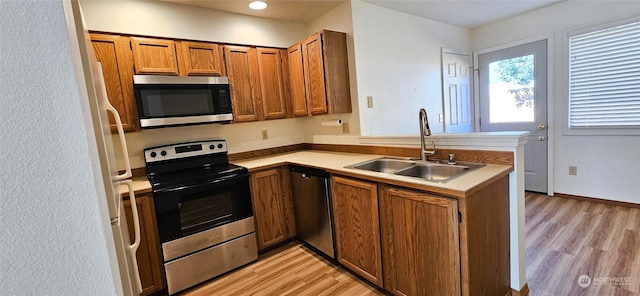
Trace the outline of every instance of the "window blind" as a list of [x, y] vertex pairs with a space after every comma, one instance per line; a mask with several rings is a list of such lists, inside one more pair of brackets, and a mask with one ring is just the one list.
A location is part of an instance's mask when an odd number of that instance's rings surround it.
[[569, 37], [569, 128], [611, 127], [640, 127], [640, 22], [631, 23], [575, 35]]

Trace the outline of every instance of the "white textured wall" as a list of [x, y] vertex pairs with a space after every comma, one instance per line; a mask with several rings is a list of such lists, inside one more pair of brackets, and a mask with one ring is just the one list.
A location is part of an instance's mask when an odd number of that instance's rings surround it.
[[[551, 149], [553, 154], [553, 192], [636, 203], [640, 203], [640, 179], [638, 150], [640, 146], [640, 137], [635, 129], [636, 136], [616, 136], [605, 133], [601, 135], [567, 135], [566, 130], [567, 91], [568, 85], [566, 75], [566, 33], [573, 30], [606, 23], [640, 15], [640, 1], [567, 1], [529, 13], [485, 26], [473, 30], [474, 50], [481, 50], [500, 46], [539, 36], [552, 35], [552, 47], [548, 57], [552, 59], [551, 75], [553, 87], [549, 103], [552, 113], [550, 120], [554, 145]], [[577, 176], [568, 176], [568, 168], [571, 164], [579, 167]]]
[[[419, 133], [418, 112], [419, 108], [426, 108], [433, 133], [443, 132], [442, 124], [438, 122], [438, 116], [442, 112], [441, 59], [441, 47], [470, 50], [471, 46], [470, 30], [395, 11], [368, 3], [354, 0], [352, 5], [359, 111], [362, 135], [401, 134]], [[367, 108], [367, 96], [373, 96], [373, 108]]]
[[0, 290], [2, 295], [114, 295], [115, 291], [105, 240], [104, 226], [100, 219], [99, 202], [91, 167], [91, 157], [83, 115], [83, 108], [77, 90], [62, 5], [59, 1], [4, 1], [0, 2], [0, 89], [2, 93], [0, 100], [0, 168]]

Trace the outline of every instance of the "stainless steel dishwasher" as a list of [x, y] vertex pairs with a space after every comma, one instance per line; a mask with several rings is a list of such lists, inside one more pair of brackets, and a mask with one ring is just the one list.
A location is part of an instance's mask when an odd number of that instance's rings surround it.
[[297, 234], [298, 238], [309, 245], [313, 248], [329, 257], [335, 260], [334, 251], [332, 215], [329, 184], [329, 175], [326, 171], [300, 166], [290, 166], [293, 198], [295, 211]]

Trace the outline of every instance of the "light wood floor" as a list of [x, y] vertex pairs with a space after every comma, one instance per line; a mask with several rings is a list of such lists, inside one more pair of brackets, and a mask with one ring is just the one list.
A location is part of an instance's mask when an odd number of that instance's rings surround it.
[[181, 295], [185, 296], [234, 295], [308, 295], [312, 296], [321, 295], [383, 295], [383, 294], [341, 268], [334, 265], [301, 244], [291, 243], [261, 256], [258, 262], [237, 270], [220, 278], [205, 283], [188, 290]]
[[[640, 209], [623, 207], [531, 193], [526, 193], [525, 201], [526, 223], [526, 244], [527, 280], [531, 296], [572, 295], [640, 295]], [[597, 285], [595, 277], [608, 277], [629, 280], [629, 284], [615, 285], [610, 283]], [[578, 278], [582, 275], [588, 275], [592, 280], [591, 285], [584, 289], [578, 285]]]
[[[527, 280], [531, 296], [556, 296], [573, 295], [588, 296], [631, 295], [640, 296], [640, 209], [621, 207], [527, 192], [525, 199]], [[262, 256], [258, 262], [188, 290], [182, 296], [234, 295], [384, 295], [341, 268], [335, 266], [302, 245], [293, 243]], [[629, 285], [595, 284], [595, 277], [629, 278]], [[582, 274], [592, 277], [592, 285], [582, 289], [578, 284], [578, 279]]]

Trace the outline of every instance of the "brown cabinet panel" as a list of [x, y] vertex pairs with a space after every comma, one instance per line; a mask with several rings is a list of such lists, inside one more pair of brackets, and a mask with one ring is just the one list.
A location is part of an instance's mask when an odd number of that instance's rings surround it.
[[320, 32], [322, 38], [324, 70], [326, 91], [326, 99], [329, 113], [333, 114], [340, 113], [352, 113], [349, 75], [347, 46], [345, 33], [324, 30]]
[[[151, 197], [147, 195], [142, 195], [135, 198], [139, 216], [141, 240], [136, 255], [140, 277], [142, 284], [143, 291], [140, 295], [147, 295], [162, 290], [165, 285], [159, 239], [155, 218], [155, 212]], [[124, 200], [124, 206], [125, 212], [128, 223], [128, 231], [130, 236], [130, 240], [134, 241], [134, 229], [132, 223], [133, 219], [130, 200]]]
[[332, 180], [332, 196], [337, 254], [338, 261], [346, 267], [382, 288], [383, 284], [378, 207], [377, 185], [375, 183], [334, 176]]
[[289, 82], [290, 96], [292, 108], [292, 112], [294, 116], [305, 116], [308, 114], [307, 109], [303, 65], [303, 60], [302, 47], [301, 43], [297, 43], [289, 48], [287, 52], [288, 56]]
[[283, 76], [281, 64], [282, 62], [279, 49], [263, 48], [257, 48], [258, 72], [259, 77], [264, 119], [272, 119], [285, 118], [287, 115], [287, 111], [284, 88], [283, 87]]
[[287, 167], [281, 167], [252, 173], [250, 179], [257, 238], [258, 242], [258, 248], [263, 249], [281, 242], [295, 235], [295, 220], [293, 216], [293, 203], [290, 185], [289, 174]]
[[136, 74], [152, 74], [175, 75], [179, 75], [176, 56], [175, 43], [173, 40], [158, 39], [135, 37], [131, 37], [135, 68]]
[[[115, 35], [91, 33], [90, 36], [93, 48], [98, 62], [102, 63], [102, 68], [106, 90], [109, 102], [113, 105], [118, 112], [125, 132], [129, 132], [138, 130], [138, 120], [133, 88], [133, 67], [132, 54], [129, 48], [129, 38], [121, 36]], [[109, 121], [111, 124], [111, 131], [116, 132], [115, 122], [113, 116], [109, 112]]]
[[380, 206], [384, 273], [384, 285], [386, 289], [396, 295], [461, 295], [458, 213], [457, 201], [420, 192], [416, 192], [387, 186], [381, 186], [380, 193]]
[[222, 76], [222, 60], [218, 44], [212, 43], [182, 41], [177, 41], [176, 46], [178, 57], [179, 68], [181, 76], [199, 75], [216, 76]]
[[302, 41], [303, 63], [304, 67], [305, 87], [308, 109], [311, 114], [323, 114], [328, 112], [327, 106], [324, 73], [324, 65], [322, 49], [322, 42], [319, 32]]
[[260, 92], [259, 83], [256, 73], [257, 63], [257, 56], [255, 48], [239, 46], [224, 46], [224, 58], [231, 88], [233, 113], [235, 122], [255, 121], [260, 119], [259, 111], [261, 107], [259, 97]]

